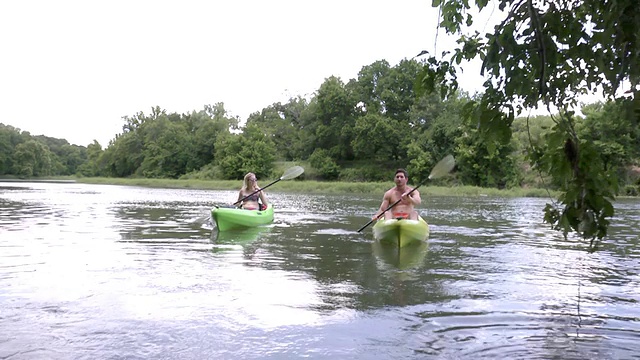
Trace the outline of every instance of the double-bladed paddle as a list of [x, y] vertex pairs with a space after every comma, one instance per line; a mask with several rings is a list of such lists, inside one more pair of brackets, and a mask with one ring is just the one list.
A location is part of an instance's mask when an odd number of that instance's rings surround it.
[[278, 179], [259, 189], [255, 191], [234, 203], [232, 205], [236, 205], [255, 194], [278, 182], [282, 180], [287, 180], [295, 178], [302, 174], [305, 169], [300, 166], [295, 166], [286, 170], [282, 176]]
[[[452, 155], [448, 155], [441, 160], [435, 165], [430, 174], [428, 178], [410, 191], [407, 195], [411, 194], [412, 192], [416, 190], [421, 186], [426, 183], [427, 180], [435, 179], [443, 176], [447, 174], [454, 168], [455, 164], [455, 160]], [[372, 223], [381, 217], [386, 212], [391, 209], [399, 203], [403, 199], [400, 199], [395, 202], [389, 206], [381, 213], [373, 219], [356, 231], [360, 232]]]

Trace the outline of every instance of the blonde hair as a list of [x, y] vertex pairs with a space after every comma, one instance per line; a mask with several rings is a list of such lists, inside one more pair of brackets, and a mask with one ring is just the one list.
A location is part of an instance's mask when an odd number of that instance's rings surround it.
[[[249, 172], [244, 176], [243, 185], [241, 190], [244, 192], [252, 192], [254, 191], [252, 187], [251, 181], [249, 180], [251, 176], [254, 176], [255, 178], [255, 174], [251, 172]], [[251, 188], [253, 190], [248, 190]]]

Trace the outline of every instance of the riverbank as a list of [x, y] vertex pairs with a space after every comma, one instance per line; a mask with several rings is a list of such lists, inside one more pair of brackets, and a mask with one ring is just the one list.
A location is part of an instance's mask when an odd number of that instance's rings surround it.
[[78, 182], [74, 179], [29, 179], [9, 178], [0, 178], [0, 182], [34, 182], [55, 183], [73, 183]]
[[[281, 180], [267, 189], [272, 192], [283, 192], [317, 194], [382, 194], [393, 186], [392, 182], [377, 183], [373, 182], [368, 183], [342, 182], [325, 182], [309, 180]], [[238, 180], [187, 180], [132, 178], [77, 178], [76, 181], [80, 183], [151, 187], [158, 188], [185, 188], [209, 190], [238, 190], [242, 182]], [[544, 189], [520, 188], [503, 190], [490, 188], [483, 188], [471, 186], [463, 186], [449, 187], [424, 185], [419, 188], [421, 194], [428, 196], [481, 196], [504, 197], [544, 197], [555, 196], [556, 192], [549, 192]], [[275, 180], [261, 180], [259, 185], [266, 186]]]

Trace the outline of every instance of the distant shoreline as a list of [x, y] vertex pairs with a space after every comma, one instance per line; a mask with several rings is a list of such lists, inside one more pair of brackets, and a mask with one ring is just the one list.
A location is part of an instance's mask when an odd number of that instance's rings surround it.
[[[269, 188], [266, 192], [285, 193], [328, 194], [343, 194], [347, 195], [362, 194], [369, 194], [376, 195], [381, 197], [383, 193], [394, 185], [392, 181], [386, 182], [336, 182], [294, 179], [286, 181], [281, 181]], [[191, 179], [187, 180], [138, 178], [77, 178], [78, 183], [149, 187], [154, 188], [184, 188], [206, 190], [238, 190], [242, 185], [242, 180], [201, 180]], [[423, 197], [434, 196], [485, 196], [508, 197], [547, 197], [551, 194], [558, 195], [552, 191], [548, 192], [544, 189], [524, 188], [504, 189], [484, 188], [469, 186], [434, 186], [426, 184], [419, 189]], [[259, 185], [264, 186], [273, 181], [268, 179], [261, 179]], [[413, 187], [418, 184], [409, 184]]]
[[77, 181], [75, 180], [50, 179], [28, 179], [0, 178], [0, 182], [28, 182], [49, 183], [77, 183]]
[[[241, 180], [199, 180], [191, 179], [187, 180], [169, 179], [127, 178], [78, 177], [80, 178], [49, 179], [32, 179], [0, 178], [0, 183], [23, 183], [27, 182], [38, 183], [67, 183], [130, 186], [136, 186], [154, 188], [163, 188], [211, 190], [238, 190], [241, 185]], [[369, 194], [380, 195], [393, 186], [393, 182], [328, 182], [312, 180], [296, 180], [282, 181], [267, 190], [268, 192], [283, 193], [332, 194]], [[419, 189], [424, 198], [431, 196], [484, 196], [508, 198], [520, 197], [555, 198], [560, 194], [556, 191], [539, 188], [517, 188], [507, 189], [483, 188], [472, 186], [434, 186], [426, 184]], [[263, 186], [272, 181], [263, 178], [259, 184]], [[637, 197], [617, 195], [617, 199], [629, 198], [638, 199]]]
[[[146, 178], [115, 178], [93, 177], [81, 177], [79, 178], [47, 179], [42, 178], [36, 179], [12, 179], [8, 178], [0, 179], [0, 182], [64, 183], [92, 184], [147, 187], [152, 188], [179, 188], [209, 190], [238, 190], [242, 182], [238, 180], [199, 180], [191, 179], [187, 180]], [[365, 194], [380, 195], [393, 186], [393, 182], [330, 182], [311, 180], [301, 180], [282, 181], [267, 190], [269, 192], [320, 194]], [[506, 197], [548, 197], [549, 193], [543, 189], [528, 189], [522, 188], [506, 189], [484, 188], [469, 186], [433, 186], [426, 184], [419, 189], [423, 197], [436, 196], [483, 196]], [[259, 182], [261, 186], [268, 184], [270, 180], [264, 179]]]

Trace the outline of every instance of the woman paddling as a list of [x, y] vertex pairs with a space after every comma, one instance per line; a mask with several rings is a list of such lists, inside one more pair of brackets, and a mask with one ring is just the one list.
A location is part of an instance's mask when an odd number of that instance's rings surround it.
[[237, 202], [243, 201], [238, 206], [242, 208], [248, 210], [261, 210], [266, 209], [267, 205], [267, 201], [265, 193], [260, 188], [258, 185], [256, 176], [253, 172], [248, 172], [244, 177], [243, 185], [239, 192], [239, 194]]

